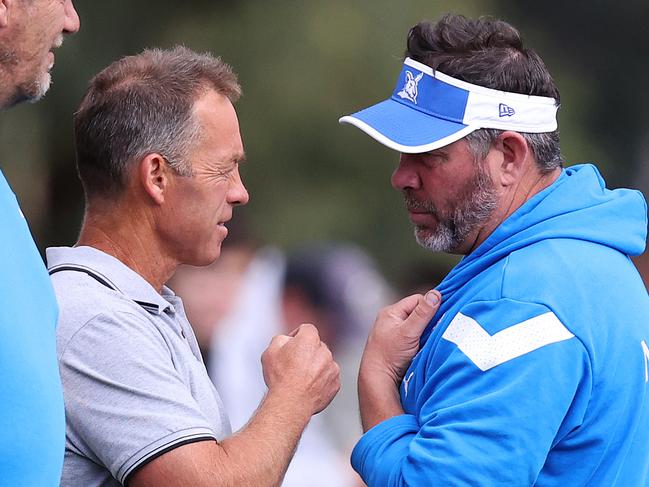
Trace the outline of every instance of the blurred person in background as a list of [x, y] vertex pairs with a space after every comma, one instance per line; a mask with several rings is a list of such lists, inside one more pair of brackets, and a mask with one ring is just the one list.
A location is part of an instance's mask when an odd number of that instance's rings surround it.
[[[335, 359], [341, 365], [342, 383], [341, 391], [328, 409], [312, 419], [305, 431], [283, 482], [284, 487], [354, 486], [361, 482], [348, 464], [348, 455], [361, 433], [357, 415], [356, 378], [360, 354], [377, 310], [389, 302], [391, 291], [371, 259], [359, 247], [344, 243], [316, 243], [305, 245], [285, 253], [270, 247], [257, 247], [246, 241], [241, 241], [233, 246], [231, 242], [220, 261], [207, 269], [181, 267], [170, 283], [179, 295], [187, 296], [186, 309], [191, 321], [205, 323], [209, 372], [220, 393], [235, 430], [247, 423], [266, 392], [259, 357], [273, 335], [286, 332], [302, 322], [314, 323], [323, 339], [330, 345]], [[237, 286], [235, 296], [231, 294], [233, 284]], [[216, 304], [228, 302], [227, 306]]]
[[[0, 216], [4, 234], [0, 242], [0, 254], [3, 258], [0, 282], [0, 344], [0, 381], [3, 385], [0, 394], [3, 410], [0, 420], [0, 485], [47, 486], [58, 485], [63, 459], [65, 422], [61, 387], [56, 360], [55, 330], [57, 315], [56, 299], [44, 266], [16, 198], [0, 171]], [[51, 82], [50, 71], [54, 64], [54, 50], [61, 45], [65, 34], [75, 33], [79, 28], [79, 18], [70, 0], [0, 0], [0, 111], [24, 101], [37, 102], [47, 91]]]
[[339, 369], [313, 325], [305, 325], [273, 339], [261, 358], [268, 390], [248, 424], [232, 436], [228, 415], [206, 371], [193, 331], [184, 313], [183, 303], [165, 284], [180, 264], [207, 265], [217, 259], [235, 206], [247, 204], [248, 194], [238, 173], [244, 152], [234, 105], [241, 91], [232, 69], [218, 58], [180, 47], [170, 50], [154, 49], [116, 61], [93, 78], [75, 115], [75, 141], [78, 169], [86, 197], [85, 217], [76, 247], [47, 248], [48, 265], [60, 307], [57, 347], [64, 393], [67, 424], [62, 486], [190, 486], [239, 485], [272, 486], [279, 485], [308, 420], [327, 406], [340, 386]]
[[429, 261], [417, 261], [410, 265], [405, 267], [397, 280], [399, 292], [403, 294], [420, 293], [424, 293], [432, 287], [435, 287], [441, 283], [445, 277], [453, 267], [444, 262], [440, 262], [435, 260]]
[[609, 190], [595, 166], [588, 164], [563, 169], [556, 118], [560, 93], [539, 55], [524, 46], [517, 30], [503, 21], [447, 15], [437, 23], [422, 22], [409, 30], [405, 62], [391, 98], [340, 120], [360, 128], [381, 143], [401, 153], [391, 184], [403, 194], [418, 243], [427, 249], [465, 255], [438, 287], [444, 302], [420, 338], [399, 324], [407, 315], [390, 308], [380, 314], [364, 352], [359, 375], [359, 401], [365, 434], [353, 451], [352, 464], [369, 486], [442, 485], [646, 486], [649, 482], [649, 296], [629, 257], [644, 252], [647, 227], [646, 202], [639, 192], [623, 189]]

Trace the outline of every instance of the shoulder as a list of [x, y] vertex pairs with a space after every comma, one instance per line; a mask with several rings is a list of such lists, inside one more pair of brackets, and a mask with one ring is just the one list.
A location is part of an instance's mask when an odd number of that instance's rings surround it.
[[125, 296], [100, 284], [87, 275], [77, 273], [70, 275], [60, 273], [51, 277], [59, 306], [59, 314], [57, 332], [57, 347], [60, 359], [73, 342], [75, 348], [91, 347], [95, 350], [102, 350], [106, 348], [141, 346], [147, 343], [167, 348], [163, 337], [147, 311]]
[[60, 309], [63, 314], [74, 313], [83, 322], [83, 318], [103, 311], [128, 309], [130, 300], [118, 292], [100, 283], [85, 273], [79, 272], [59, 272], [50, 276]]
[[510, 279], [520, 278], [524, 275], [557, 276], [572, 276], [578, 279], [585, 276], [585, 270], [589, 268], [591, 272], [607, 273], [617, 268], [621, 263], [628, 262], [628, 256], [615, 249], [599, 243], [573, 238], [551, 238], [541, 240], [512, 252], [509, 256], [505, 276]]
[[576, 239], [559, 238], [544, 240], [512, 253], [503, 271], [502, 286], [502, 297], [517, 300], [543, 304], [552, 309], [563, 322], [572, 327], [575, 334], [581, 333], [581, 323], [589, 328], [598, 324], [610, 326], [611, 322], [628, 313], [641, 304], [645, 310], [649, 304], [646, 290], [634, 265], [628, 256], [608, 246]]

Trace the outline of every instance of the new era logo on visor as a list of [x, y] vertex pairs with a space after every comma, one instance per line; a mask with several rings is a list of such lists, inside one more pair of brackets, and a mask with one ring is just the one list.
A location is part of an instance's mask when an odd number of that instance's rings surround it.
[[501, 103], [499, 105], [499, 116], [502, 117], [510, 117], [514, 115], [515, 113], [514, 109], [505, 104]]

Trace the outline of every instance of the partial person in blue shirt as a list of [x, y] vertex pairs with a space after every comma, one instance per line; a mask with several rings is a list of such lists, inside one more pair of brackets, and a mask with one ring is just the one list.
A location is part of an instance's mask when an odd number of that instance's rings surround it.
[[[2, 269], [0, 277], [0, 400], [3, 409], [0, 418], [0, 485], [23, 486], [58, 486], [62, 468], [65, 439], [65, 425], [63, 399], [57, 363], [55, 329], [57, 318], [57, 304], [49, 278], [14, 193], [0, 171], [0, 221], [3, 231], [0, 246]], [[54, 63], [53, 50], [61, 45], [63, 35], [77, 32], [79, 20], [71, 0], [18, 0], [0, 2], [0, 111], [24, 101], [36, 101], [44, 95], [50, 84], [50, 71]]]
[[425, 306], [423, 298], [409, 297], [381, 312], [366, 345], [359, 375], [359, 397], [364, 435], [352, 453], [352, 464], [369, 486], [499, 485], [516, 486], [645, 486], [649, 484], [649, 296], [630, 258], [645, 251], [647, 207], [641, 193], [625, 189], [609, 190], [595, 166], [586, 164], [563, 169], [556, 118], [560, 93], [539, 55], [523, 46], [519, 33], [506, 22], [447, 15], [436, 24], [419, 23], [408, 34], [406, 58], [392, 98], [342, 119], [402, 154], [391, 184], [403, 194], [418, 243], [431, 250], [461, 254], [465, 256], [428, 298], [442, 298], [441, 307]]

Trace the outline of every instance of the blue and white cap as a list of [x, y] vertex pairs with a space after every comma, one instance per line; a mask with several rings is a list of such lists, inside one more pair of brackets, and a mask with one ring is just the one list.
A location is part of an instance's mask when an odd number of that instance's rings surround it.
[[353, 114], [341, 118], [339, 123], [348, 123], [356, 126], [381, 143], [392, 149], [405, 153], [418, 153], [427, 152], [447, 145], [480, 128], [490, 128], [528, 133], [552, 132], [556, 130], [558, 104], [554, 98], [519, 94], [490, 89], [462, 81], [444, 74], [410, 58], [406, 58], [395, 89], [391, 98]]

